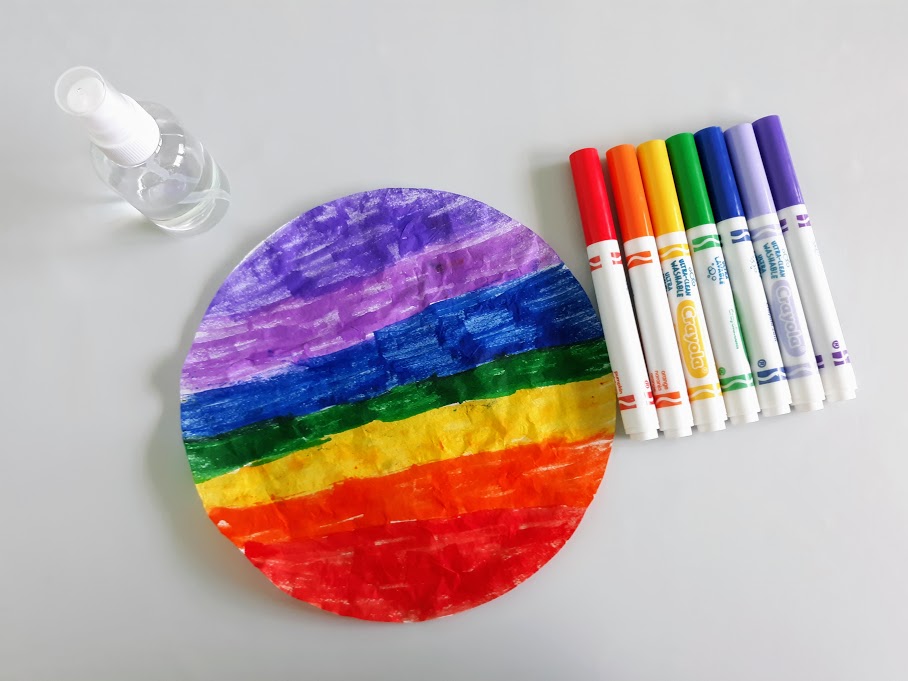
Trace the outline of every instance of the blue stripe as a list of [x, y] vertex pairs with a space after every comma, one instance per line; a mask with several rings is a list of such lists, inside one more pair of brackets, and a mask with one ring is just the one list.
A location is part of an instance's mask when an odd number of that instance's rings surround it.
[[778, 368], [772, 368], [763, 370], [757, 372], [757, 385], [765, 385], [776, 382], [779, 382], [786, 379], [786, 372], [783, 366]]
[[269, 418], [305, 415], [339, 403], [369, 399], [401, 385], [465, 371], [506, 355], [601, 338], [602, 330], [584, 291], [563, 263], [495, 287], [489, 287], [430, 305], [421, 313], [376, 331], [373, 339], [328, 355], [314, 358], [293, 365], [278, 375], [187, 395], [182, 405], [182, 427], [186, 438], [208, 437]]

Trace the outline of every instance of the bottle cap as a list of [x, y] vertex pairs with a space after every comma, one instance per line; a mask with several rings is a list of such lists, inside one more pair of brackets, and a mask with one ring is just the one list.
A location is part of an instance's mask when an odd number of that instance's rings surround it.
[[770, 115], [753, 122], [753, 128], [771, 189], [775, 205], [779, 210], [804, 203], [801, 191], [785, 136], [778, 115]]
[[775, 214], [776, 210], [752, 126], [744, 122], [725, 131], [725, 137], [747, 219], [768, 214]]
[[654, 230], [656, 237], [673, 232], [684, 232], [684, 226], [670, 165], [664, 140], [652, 140], [638, 146], [637, 155]]
[[702, 129], [694, 134], [706, 186], [716, 220], [720, 222], [731, 218], [745, 216], [727, 147], [721, 128], [713, 126]]
[[55, 88], [55, 95], [57, 103], [63, 111], [80, 119], [93, 143], [98, 147], [114, 162], [123, 166], [134, 166], [142, 163], [152, 156], [160, 143], [160, 131], [154, 119], [131, 98], [119, 92], [96, 71], [87, 67], [74, 67], [63, 73], [57, 81]]
[[714, 223], [714, 219], [693, 134], [685, 132], [674, 135], [666, 140], [666, 146], [671, 166], [685, 227], [691, 229], [701, 225]]
[[613, 189], [621, 234], [624, 242], [644, 236], [653, 236], [652, 226], [639, 167], [634, 147], [628, 143], [608, 149], [606, 157]]
[[607, 194], [601, 160], [597, 150], [593, 148], [585, 148], [570, 154], [570, 162], [580, 215], [587, 246], [601, 241], [616, 239], [616, 233]]

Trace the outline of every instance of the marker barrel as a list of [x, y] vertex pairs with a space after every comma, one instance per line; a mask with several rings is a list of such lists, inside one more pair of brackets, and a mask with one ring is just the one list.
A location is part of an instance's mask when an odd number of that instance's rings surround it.
[[733, 424], [742, 424], [757, 421], [760, 406], [754, 384], [754, 378], [748, 360], [733, 296], [726, 263], [711, 209], [693, 135], [689, 133], [682, 133], [667, 139], [666, 143], [696, 275], [708, 330], [727, 413]]
[[717, 228], [720, 236], [749, 359], [762, 414], [767, 417], [789, 413], [792, 400], [769, 306], [760, 275], [746, 219], [742, 217], [733, 217], [718, 223]]
[[769, 307], [757, 265], [752, 243], [723, 133], [720, 128], [714, 126], [698, 131], [695, 137], [706, 186], [715, 217], [730, 280], [748, 357], [762, 414], [767, 417], [790, 413], [791, 397]]
[[606, 192], [601, 162], [596, 149], [582, 149], [571, 154], [570, 161], [587, 248], [593, 283], [611, 363], [618, 399], [618, 406], [625, 431], [631, 439], [646, 440], [658, 437], [658, 418], [651, 391], [633, 309]]
[[825, 271], [818, 250], [814, 233], [806, 206], [801, 204], [780, 210], [778, 214], [785, 241], [788, 246], [797, 281], [804, 294], [802, 299], [819, 371], [827, 399], [834, 401], [850, 400], [856, 397], [857, 383]]
[[825, 393], [818, 371], [811, 339], [790, 258], [778, 219], [752, 126], [748, 124], [741, 124], [726, 131], [725, 136], [743, 202], [749, 230], [760, 274], [771, 312], [794, 406], [798, 411], [811, 411], [823, 408]]
[[778, 116], [769, 116], [756, 121], [753, 125], [759, 149], [763, 158], [785, 241], [788, 247], [798, 285], [803, 293], [802, 300], [821, 378], [827, 398], [832, 401], [847, 400], [856, 397], [857, 384], [826, 274], [820, 256], [810, 218], [803, 199], [785, 136]]
[[637, 150], [647, 201], [653, 221], [665, 289], [671, 311], [695, 423], [700, 431], [724, 430], [727, 414], [715, 366], [714, 358], [692, 262], [664, 141], [652, 140], [641, 145]]
[[671, 313], [665, 293], [663, 278], [634, 147], [630, 145], [622, 145], [609, 150], [606, 155], [614, 192], [629, 279], [633, 293], [636, 315], [660, 426], [667, 438], [689, 436], [692, 432], [693, 420], [677, 343], [675, 338]]

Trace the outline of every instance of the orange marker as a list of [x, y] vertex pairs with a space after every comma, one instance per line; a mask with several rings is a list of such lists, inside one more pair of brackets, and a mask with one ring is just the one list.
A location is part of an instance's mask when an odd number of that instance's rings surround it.
[[671, 312], [666, 295], [656, 242], [653, 232], [634, 146], [626, 144], [611, 149], [605, 154], [612, 183], [625, 253], [625, 259], [634, 296], [634, 304], [660, 427], [667, 437], [690, 436], [693, 422], [678, 345], [675, 339]]

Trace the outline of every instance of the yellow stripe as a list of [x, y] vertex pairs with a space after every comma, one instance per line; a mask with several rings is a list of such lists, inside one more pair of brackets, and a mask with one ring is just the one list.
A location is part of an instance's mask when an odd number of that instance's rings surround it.
[[665, 259], [691, 255], [687, 245], [678, 244], [674, 244], [659, 249], [659, 255], [660, 259]]
[[690, 401], [698, 401], [721, 396], [721, 389], [719, 383], [715, 384], [708, 384], [700, 386], [696, 386], [688, 389], [689, 397]]
[[347, 478], [365, 478], [387, 475], [413, 466], [486, 451], [498, 451], [519, 445], [558, 438], [568, 442], [589, 439], [599, 434], [612, 433], [615, 419], [615, 391], [613, 379], [611, 374], [599, 379], [523, 390], [499, 399], [470, 401], [445, 407], [394, 422], [372, 422], [362, 427], [337, 434], [324, 445], [300, 451], [264, 465], [243, 468], [196, 485], [205, 508], [249, 506], [314, 493]]

